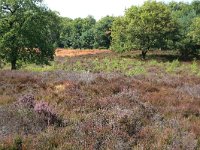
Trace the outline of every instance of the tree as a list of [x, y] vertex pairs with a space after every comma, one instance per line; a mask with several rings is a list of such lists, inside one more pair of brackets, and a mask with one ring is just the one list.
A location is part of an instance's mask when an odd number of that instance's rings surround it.
[[72, 33], [72, 27], [73, 29], [72, 24], [73, 20], [69, 18], [61, 18], [61, 26], [60, 37], [58, 46], [62, 48], [66, 47], [69, 48], [72, 46], [72, 42], [70, 41], [72, 41], [71, 37]]
[[146, 56], [146, 54], [150, 49], [163, 48], [166, 44], [166, 39], [172, 34], [175, 29], [175, 23], [171, 17], [171, 13], [167, 6], [161, 2], [151, 1], [146, 1], [143, 6], [139, 7], [135, 7], [135, 6], [127, 10], [126, 15], [127, 19], [129, 22], [128, 29], [128, 33], [130, 36], [131, 41], [140, 49], [142, 50], [142, 56], [144, 60]]
[[195, 17], [197, 18], [194, 18], [190, 27], [190, 31], [189, 31], [188, 35], [192, 40], [194, 44], [197, 49], [200, 49], [200, 17]]
[[88, 49], [93, 49], [94, 43], [94, 31], [92, 27], [91, 29], [87, 30], [84, 32], [82, 34], [80, 38], [81, 44], [81, 48]]
[[29, 61], [37, 63], [47, 63], [49, 59], [53, 59], [54, 51], [54, 47], [59, 37], [59, 17], [53, 12], [49, 10], [42, 4], [42, 0], [1, 0], [0, 3], [0, 57], [6, 61], [11, 63], [11, 69], [17, 69], [17, 61]]
[[83, 22], [82, 26], [83, 28], [82, 27], [82, 32], [83, 32], [87, 31], [91, 29], [95, 26], [96, 22], [96, 21], [93, 16], [89, 16], [91, 15], [87, 16], [87, 17], [82, 19], [82, 24]]
[[[84, 43], [87, 42], [83, 40], [86, 39], [91, 38], [91, 31], [93, 30], [91, 30], [94, 26], [96, 22], [96, 20], [91, 16], [89, 16], [85, 18], [77, 18], [72, 21], [70, 25], [71, 25], [71, 33], [69, 37], [66, 37], [69, 35], [63, 35], [67, 38], [65, 39], [70, 39], [71, 44], [70, 44], [72, 48], [76, 49], [78, 48], [82, 49], [80, 48], [87, 48], [83, 46], [87, 45], [89, 45]], [[89, 47], [93, 47], [93, 44], [89, 46]], [[90, 37], [87, 37], [88, 36]]]
[[93, 29], [95, 25], [96, 21], [92, 16], [89, 16], [85, 18], [77, 18], [73, 20], [69, 18], [62, 18], [62, 27], [60, 37], [60, 46], [62, 47], [73, 48], [75, 49], [80, 48], [93, 48], [94, 42], [94, 31]]
[[82, 31], [80, 39], [81, 43], [81, 48], [88, 49], [93, 49], [94, 43], [94, 27], [96, 23], [96, 20], [91, 16], [89, 16], [85, 18], [84, 17], [82, 27]]
[[109, 16], [105, 16], [107, 17], [104, 17], [97, 22], [95, 26], [95, 44], [94, 42], [95, 48], [104, 48], [108, 49], [110, 47], [111, 43], [111, 30], [112, 24], [114, 20], [114, 17]]
[[175, 48], [180, 51], [181, 56], [185, 59], [192, 56], [192, 57], [196, 55], [197, 53], [194, 43], [189, 35], [190, 29], [190, 25], [191, 25], [194, 18], [198, 16], [199, 7], [199, 2], [195, 1], [191, 4], [181, 2], [177, 3], [175, 2], [169, 3], [169, 6], [171, 10], [173, 19], [176, 20], [177, 24], [176, 28], [178, 32], [175, 33], [176, 37], [175, 44]]
[[191, 4], [193, 8], [196, 12], [197, 15], [200, 15], [200, 1], [198, 0], [194, 0]]
[[122, 52], [126, 50], [130, 50], [131, 48], [131, 44], [128, 39], [127, 29], [127, 25], [128, 23], [125, 19], [125, 17], [117, 17], [113, 22], [111, 30], [111, 35], [112, 39], [111, 44], [111, 49], [118, 52]]
[[165, 4], [161, 2], [151, 1], [147, 1], [143, 5], [139, 7], [133, 6], [130, 8], [126, 10], [125, 15], [124, 17], [119, 18], [114, 21], [112, 28], [112, 49], [120, 49], [116, 51], [123, 51], [127, 50], [138, 49], [142, 50], [142, 56], [144, 60], [147, 52], [151, 49], [166, 48], [167, 44], [169, 41], [173, 32], [176, 30], [176, 24], [174, 20], [172, 19], [170, 10]]

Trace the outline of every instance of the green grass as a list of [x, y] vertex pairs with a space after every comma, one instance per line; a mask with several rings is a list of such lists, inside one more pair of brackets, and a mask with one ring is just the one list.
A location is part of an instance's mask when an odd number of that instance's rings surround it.
[[[121, 58], [117, 56], [113, 57], [109, 57], [99, 58], [98, 57], [94, 58], [77, 60], [76, 62], [72, 63], [68, 59], [67, 61], [63, 67], [64, 70], [71, 71], [83, 72], [87, 71], [90, 72], [108, 72], [106, 73], [115, 72], [125, 74], [125, 75], [130, 76], [139, 75], [148, 73], [148, 69], [153, 67], [164, 71], [163, 73], [176, 74], [180, 72], [187, 72], [190, 74], [196, 75], [200, 75], [199, 67], [197, 63], [198, 62], [187, 63], [183, 63], [177, 60], [164, 62], [159, 62], [156, 60], [143, 61], [138, 59], [128, 58]], [[74, 58], [69, 58], [72, 59]]]
[[190, 66], [190, 69], [192, 73], [200, 75], [200, 73], [198, 65], [196, 61], [194, 60]]
[[179, 61], [178, 60], [174, 60], [176, 61], [168, 62], [166, 64], [166, 72], [171, 73], [178, 71], [177, 70], [177, 68], [178, 70], [181, 65]]
[[[124, 55], [120, 54], [118, 55], [114, 54], [110, 56], [110, 55], [102, 57], [97, 56], [93, 57], [81, 57], [67, 58], [61, 61], [56, 61], [50, 62], [50, 65], [43, 65], [27, 64], [23, 63], [20, 69], [23, 70], [35, 72], [41, 72], [58, 70], [62, 70], [80, 72], [95, 72], [93, 73], [101, 72], [105, 72], [109, 73], [113, 72], [117, 73], [121, 73], [128, 76], [133, 76], [135, 75], [148, 74], [151, 67], [156, 68], [156, 70], [162, 70], [162, 73], [176, 74], [182, 72], [193, 75], [200, 76], [200, 68], [198, 64], [198, 61], [194, 60], [194, 61], [190, 63], [186, 63], [175, 60], [171, 62], [169, 61], [165, 62], [154, 59], [145, 61], [141, 60], [136, 57], [127, 58], [121, 57]], [[10, 69], [10, 65], [6, 64], [4, 64], [4, 66], [0, 69]]]

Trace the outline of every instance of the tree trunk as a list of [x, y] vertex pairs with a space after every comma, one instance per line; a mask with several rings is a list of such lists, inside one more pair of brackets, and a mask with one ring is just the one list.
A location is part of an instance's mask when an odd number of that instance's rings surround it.
[[16, 59], [13, 59], [11, 62], [11, 70], [16, 70], [17, 69], [16, 66]]
[[[17, 65], [15, 64], [17, 64], [18, 54], [18, 48], [12, 48], [11, 55], [10, 60], [11, 58], [11, 70], [16, 70], [17, 69]], [[15, 39], [15, 38], [14, 37], [14, 39]]]
[[147, 50], [143, 50], [142, 53], [142, 59], [145, 60], [146, 58], [146, 56]]
[[1, 64], [3, 64], [1, 60], [0, 61], [0, 69], [4, 66]]

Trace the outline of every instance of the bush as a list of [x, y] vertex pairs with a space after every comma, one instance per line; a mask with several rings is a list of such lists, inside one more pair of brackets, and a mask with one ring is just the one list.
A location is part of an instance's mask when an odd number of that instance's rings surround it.
[[17, 104], [21, 107], [29, 109], [34, 108], [35, 103], [35, 99], [33, 95], [32, 94], [29, 94], [25, 95], [18, 99], [18, 100]]
[[43, 117], [44, 117], [45, 121], [49, 124], [48, 125], [56, 123], [58, 120], [58, 118], [56, 114], [52, 108], [47, 104], [49, 103], [43, 102], [39, 102], [38, 104], [37, 102], [34, 108], [35, 112], [36, 112]]

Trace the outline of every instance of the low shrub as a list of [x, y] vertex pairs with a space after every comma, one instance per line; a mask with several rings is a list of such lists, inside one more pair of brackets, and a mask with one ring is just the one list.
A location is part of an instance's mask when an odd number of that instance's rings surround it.
[[17, 102], [18, 106], [23, 107], [29, 109], [34, 108], [35, 104], [35, 99], [33, 95], [32, 94], [28, 94], [26, 95], [25, 95], [20, 98], [19, 98]]
[[52, 108], [52, 107], [49, 106], [47, 102], [38, 102], [34, 107], [34, 111], [38, 113], [40, 116], [44, 118], [45, 122], [49, 123], [47, 124], [50, 125], [55, 123], [59, 120], [58, 119], [57, 115]]

